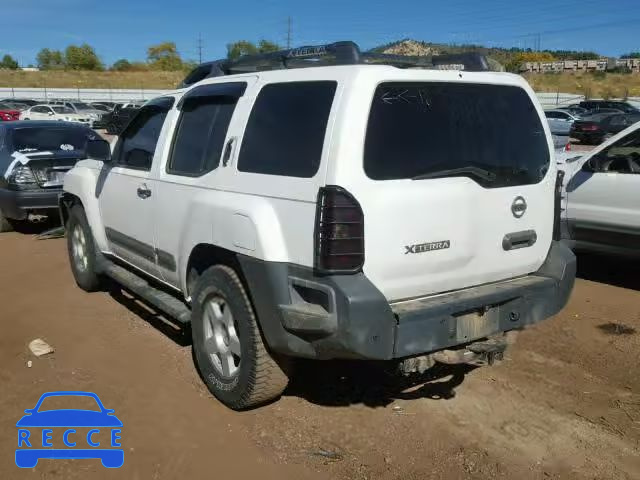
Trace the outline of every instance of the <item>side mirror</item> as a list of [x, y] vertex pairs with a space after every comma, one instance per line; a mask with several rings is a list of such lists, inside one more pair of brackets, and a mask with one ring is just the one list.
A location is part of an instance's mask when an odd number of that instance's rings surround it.
[[106, 163], [111, 161], [111, 149], [110, 145], [106, 140], [102, 139], [96, 139], [87, 141], [86, 152], [87, 158], [102, 161]]
[[50, 111], [48, 113], [49, 116], [53, 116], [54, 114], [54, 112]]
[[588, 161], [584, 163], [581, 170], [585, 172], [594, 173], [599, 171], [599, 162], [597, 157], [593, 157], [588, 160]]

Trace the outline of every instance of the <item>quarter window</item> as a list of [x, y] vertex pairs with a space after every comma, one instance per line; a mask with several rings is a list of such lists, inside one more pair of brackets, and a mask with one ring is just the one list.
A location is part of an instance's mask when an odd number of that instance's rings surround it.
[[319, 168], [328, 120], [337, 85], [336, 81], [313, 81], [270, 84], [262, 88], [256, 100], [246, 128], [238, 162], [238, 171], [294, 177], [311, 178], [316, 174]]
[[227, 132], [238, 98], [224, 96], [216, 97], [196, 97], [191, 100], [187, 99], [182, 108], [182, 113], [176, 131], [170, 160], [166, 172], [178, 175], [193, 176], [200, 176], [213, 170], [218, 166]]

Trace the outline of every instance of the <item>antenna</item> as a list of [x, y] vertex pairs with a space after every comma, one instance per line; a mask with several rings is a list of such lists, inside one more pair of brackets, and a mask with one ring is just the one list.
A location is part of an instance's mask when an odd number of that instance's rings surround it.
[[200, 32], [197, 41], [197, 47], [199, 60], [199, 64], [203, 63], [202, 62], [202, 59], [203, 45], [201, 33]]

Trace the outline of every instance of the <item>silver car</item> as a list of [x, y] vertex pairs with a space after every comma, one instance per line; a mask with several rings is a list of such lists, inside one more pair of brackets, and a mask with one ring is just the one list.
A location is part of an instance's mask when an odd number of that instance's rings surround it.
[[572, 126], [575, 121], [580, 119], [580, 117], [567, 111], [557, 109], [553, 110], [544, 111], [552, 134], [557, 135], [569, 135]]

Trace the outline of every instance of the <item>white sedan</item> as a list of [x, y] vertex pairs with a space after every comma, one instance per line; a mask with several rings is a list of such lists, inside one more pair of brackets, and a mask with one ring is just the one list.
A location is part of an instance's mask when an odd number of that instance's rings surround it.
[[640, 122], [613, 137], [608, 141], [564, 168], [566, 175], [563, 203], [563, 238], [572, 247], [578, 250], [586, 250], [634, 256], [640, 256]]
[[20, 113], [20, 120], [51, 120], [66, 121], [85, 124], [85, 125], [90, 126], [93, 120], [87, 115], [76, 113], [71, 109], [69, 107], [57, 105], [42, 105], [36, 105]]

